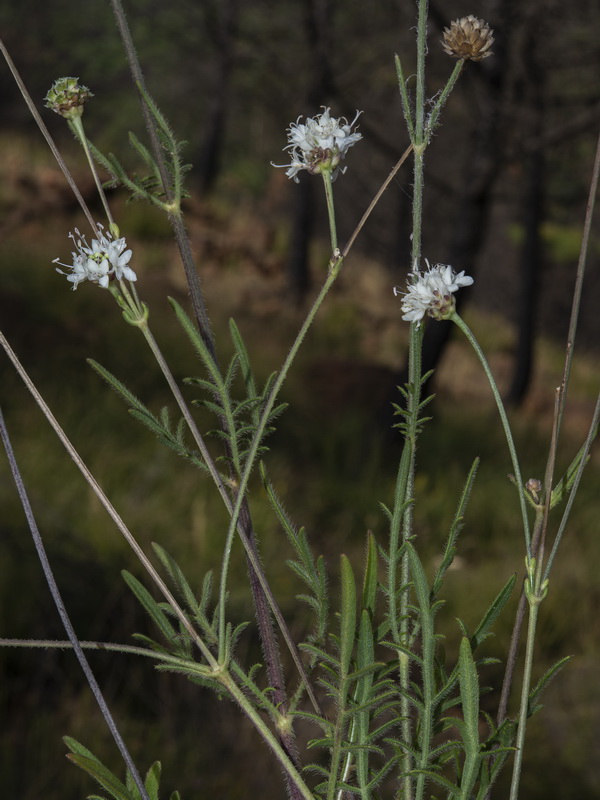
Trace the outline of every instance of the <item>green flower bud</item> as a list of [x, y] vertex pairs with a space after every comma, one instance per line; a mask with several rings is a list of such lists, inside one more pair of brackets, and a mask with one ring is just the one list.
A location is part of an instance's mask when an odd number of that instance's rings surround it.
[[48, 92], [45, 98], [47, 107], [67, 119], [73, 119], [79, 117], [83, 114], [83, 109], [85, 104], [93, 95], [88, 88], [78, 83], [79, 78], [69, 77], [65, 77], [56, 80]]

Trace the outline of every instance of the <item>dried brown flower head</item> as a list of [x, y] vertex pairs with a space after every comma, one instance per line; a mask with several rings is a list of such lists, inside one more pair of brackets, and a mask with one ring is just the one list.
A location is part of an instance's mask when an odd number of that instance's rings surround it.
[[442, 44], [446, 53], [456, 58], [476, 61], [480, 61], [492, 54], [491, 47], [494, 41], [493, 31], [485, 21], [478, 19], [472, 15], [451, 22], [450, 28], [444, 29]]

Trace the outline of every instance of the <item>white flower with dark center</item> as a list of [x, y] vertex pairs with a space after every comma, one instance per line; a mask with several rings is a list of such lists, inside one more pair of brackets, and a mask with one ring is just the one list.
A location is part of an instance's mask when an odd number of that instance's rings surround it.
[[65, 264], [56, 259], [52, 262], [72, 270], [70, 274], [57, 268], [58, 272], [67, 276], [67, 280], [73, 283], [73, 291], [80, 282], [87, 280], [100, 285], [104, 288], [108, 288], [111, 277], [119, 280], [126, 279], [130, 281], [136, 281], [137, 277], [135, 273], [128, 265], [132, 255], [132, 251], [126, 248], [126, 238], [113, 239], [111, 232], [105, 234], [102, 226], [98, 223], [97, 228], [98, 239], [93, 239], [90, 246], [77, 228], [70, 236], [75, 246], [76, 250], [72, 252], [72, 264]]
[[401, 295], [403, 299], [401, 309], [404, 313], [401, 319], [411, 322], [417, 322], [417, 328], [426, 313], [433, 318], [439, 320], [449, 318], [455, 309], [455, 301], [453, 295], [459, 288], [473, 284], [473, 279], [465, 275], [464, 270], [457, 274], [450, 265], [437, 264], [432, 268], [426, 259], [427, 272], [416, 271], [409, 274], [408, 291], [404, 292], [398, 287], [394, 287], [394, 295]]
[[288, 145], [283, 149], [290, 151], [291, 165], [272, 165], [287, 168], [286, 175], [298, 182], [297, 173], [305, 169], [312, 174], [317, 174], [327, 170], [331, 172], [333, 181], [340, 171], [345, 172], [338, 165], [345, 156], [349, 148], [362, 138], [361, 134], [352, 130], [361, 112], [357, 112], [353, 122], [349, 124], [346, 118], [335, 119], [330, 116], [330, 108], [325, 108], [323, 113], [313, 118], [307, 118], [305, 123], [300, 123], [299, 119], [288, 128]]

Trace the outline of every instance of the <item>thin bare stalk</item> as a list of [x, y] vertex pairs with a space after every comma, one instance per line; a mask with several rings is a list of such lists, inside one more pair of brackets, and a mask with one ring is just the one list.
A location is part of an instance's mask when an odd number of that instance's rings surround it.
[[109, 206], [107, 200], [105, 192], [99, 177], [97, 168], [89, 148], [89, 144], [85, 133], [81, 116], [76, 116], [70, 121], [70, 126], [75, 133], [82, 146], [100, 198], [111, 230], [114, 234], [114, 220]]
[[53, 600], [70, 643], [104, 719], [127, 767], [133, 778], [143, 800], [149, 800], [143, 781], [130, 753], [120, 733], [73, 627], [52, 570], [18, 466], [1, 409], [0, 412], [0, 434], [8, 459], [10, 468], [42, 568]]
[[598, 136], [586, 211], [582, 241], [578, 263], [566, 349], [564, 371], [561, 385], [565, 387], [559, 412], [558, 431], [560, 430], [566, 399], [566, 389], [568, 385], [573, 356], [574, 346], [579, 314], [584, 277], [589, 246], [591, 229], [600, 173], [600, 133]]
[[0, 49], [29, 110], [41, 132], [66, 179], [90, 225], [92, 230], [96, 232], [96, 225], [91, 213], [72, 176], [63, 158], [40, 115], [23, 81], [2, 40], [0, 38]]
[[200, 650], [210, 666], [216, 669], [218, 665], [210, 650], [198, 634], [158, 573], [134, 537], [67, 436], [33, 383], [3, 334], [0, 331], [0, 342], [20, 377], [40, 408], [67, 452], [119, 530], [146, 570]]
[[358, 235], [383, 194], [402, 166], [412, 151], [413, 147], [411, 143], [407, 148], [392, 169], [385, 181], [375, 195], [349, 239], [342, 251], [342, 257], [346, 258]]

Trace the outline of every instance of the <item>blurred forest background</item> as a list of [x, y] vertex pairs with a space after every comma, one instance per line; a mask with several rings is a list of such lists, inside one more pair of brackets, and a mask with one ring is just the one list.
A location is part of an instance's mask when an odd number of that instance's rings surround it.
[[[150, 91], [180, 137], [191, 165], [187, 219], [213, 324], [225, 359], [228, 316], [235, 316], [263, 377], [280, 364], [330, 257], [321, 182], [303, 174], [297, 186], [269, 164], [285, 163], [285, 130], [291, 121], [330, 105], [333, 115], [352, 119], [359, 108], [363, 141], [348, 153], [348, 172], [335, 183], [340, 242], [345, 240], [407, 143], [392, 57], [399, 53], [407, 76], [412, 73], [416, 8], [412, 0], [367, 3], [342, 0], [202, 0], [127, 0], [126, 10]], [[441, 90], [453, 66], [439, 44], [444, 25], [472, 12], [495, 28], [494, 56], [465, 70], [442, 115], [442, 124], [427, 154], [423, 254], [475, 277], [474, 287], [459, 294], [463, 312], [487, 353], [512, 411], [525, 477], [542, 477], [553, 399], [560, 374], [592, 161], [600, 124], [600, 7], [596, 0], [431, 1], [428, 96]], [[72, 294], [50, 261], [69, 258], [68, 232], [85, 222], [5, 67], [0, 70], [0, 325], [72, 439], [146, 549], [156, 540], [200, 576], [218, 561], [224, 513], [202, 478], [149, 438], [85, 363], [86, 356], [99, 360], [156, 410], [169, 396], [134, 330], [126, 328], [109, 295], [85, 284]], [[405, 167], [372, 215], [293, 371], [285, 396], [292, 403], [271, 443], [270, 461], [288, 508], [335, 570], [334, 552], [361, 556], [366, 529], [385, 537], [385, 520], [377, 504], [391, 500], [399, 447], [389, 406], [403, 377], [407, 331], [391, 286], [404, 282], [409, 267], [411, 174]], [[427, 326], [425, 362], [436, 368], [434, 419], [425, 429], [417, 479], [417, 516], [421, 546], [435, 564], [469, 465], [478, 454], [483, 460], [444, 614], [449, 649], [457, 642], [456, 615], [467, 621], [524, 562], [514, 491], [504, 477], [511, 467], [487, 387], [472, 354], [442, 323]], [[523, 799], [600, 797], [600, 645], [597, 514], [600, 479], [595, 453], [542, 612], [538, 671], [566, 653], [577, 656], [547, 694], [547, 706], [531, 723], [531, 746], [525, 757]], [[43, 535], [78, 633], [84, 639], [129, 642], [133, 631], [149, 632], [145, 618], [121, 582], [119, 570], [136, 566], [3, 357], [0, 399]], [[104, 654], [92, 659], [136, 759], [163, 760], [165, 793], [178, 787], [184, 798], [283, 797], [272, 762], [234, 708], [174, 676], [156, 675], [150, 665]], [[64, 121], [41, 107], [53, 79], [73, 74], [96, 94], [84, 113], [87, 134], [101, 150], [114, 152], [134, 170], [140, 168], [127, 144], [127, 131], [145, 132], [108, 1], [25, 0], [0, 5], [0, 33], [90, 204], [101, 218], [92, 181]], [[61, 735], [72, 734], [117, 769], [118, 757], [70, 652], [4, 649], [0, 653], [0, 776], [6, 797], [76, 800], [93, 788], [65, 759]], [[193, 374], [196, 364], [172, 318], [165, 296], [187, 297], [167, 221], [117, 191], [110, 194], [116, 218], [133, 251], [141, 296], [151, 304], [151, 323], [178, 376]], [[63, 639], [4, 460], [0, 460], [0, 636]], [[594, 226], [561, 465], [566, 465], [580, 446], [600, 384], [600, 234]], [[252, 498], [267, 571], [294, 629], [306, 625], [293, 600], [295, 582], [283, 564], [289, 553], [256, 488]], [[240, 552], [231, 601], [241, 621], [249, 614]], [[503, 654], [512, 621], [508, 613], [489, 653]], [[503, 674], [500, 666], [488, 669], [491, 686]]]

